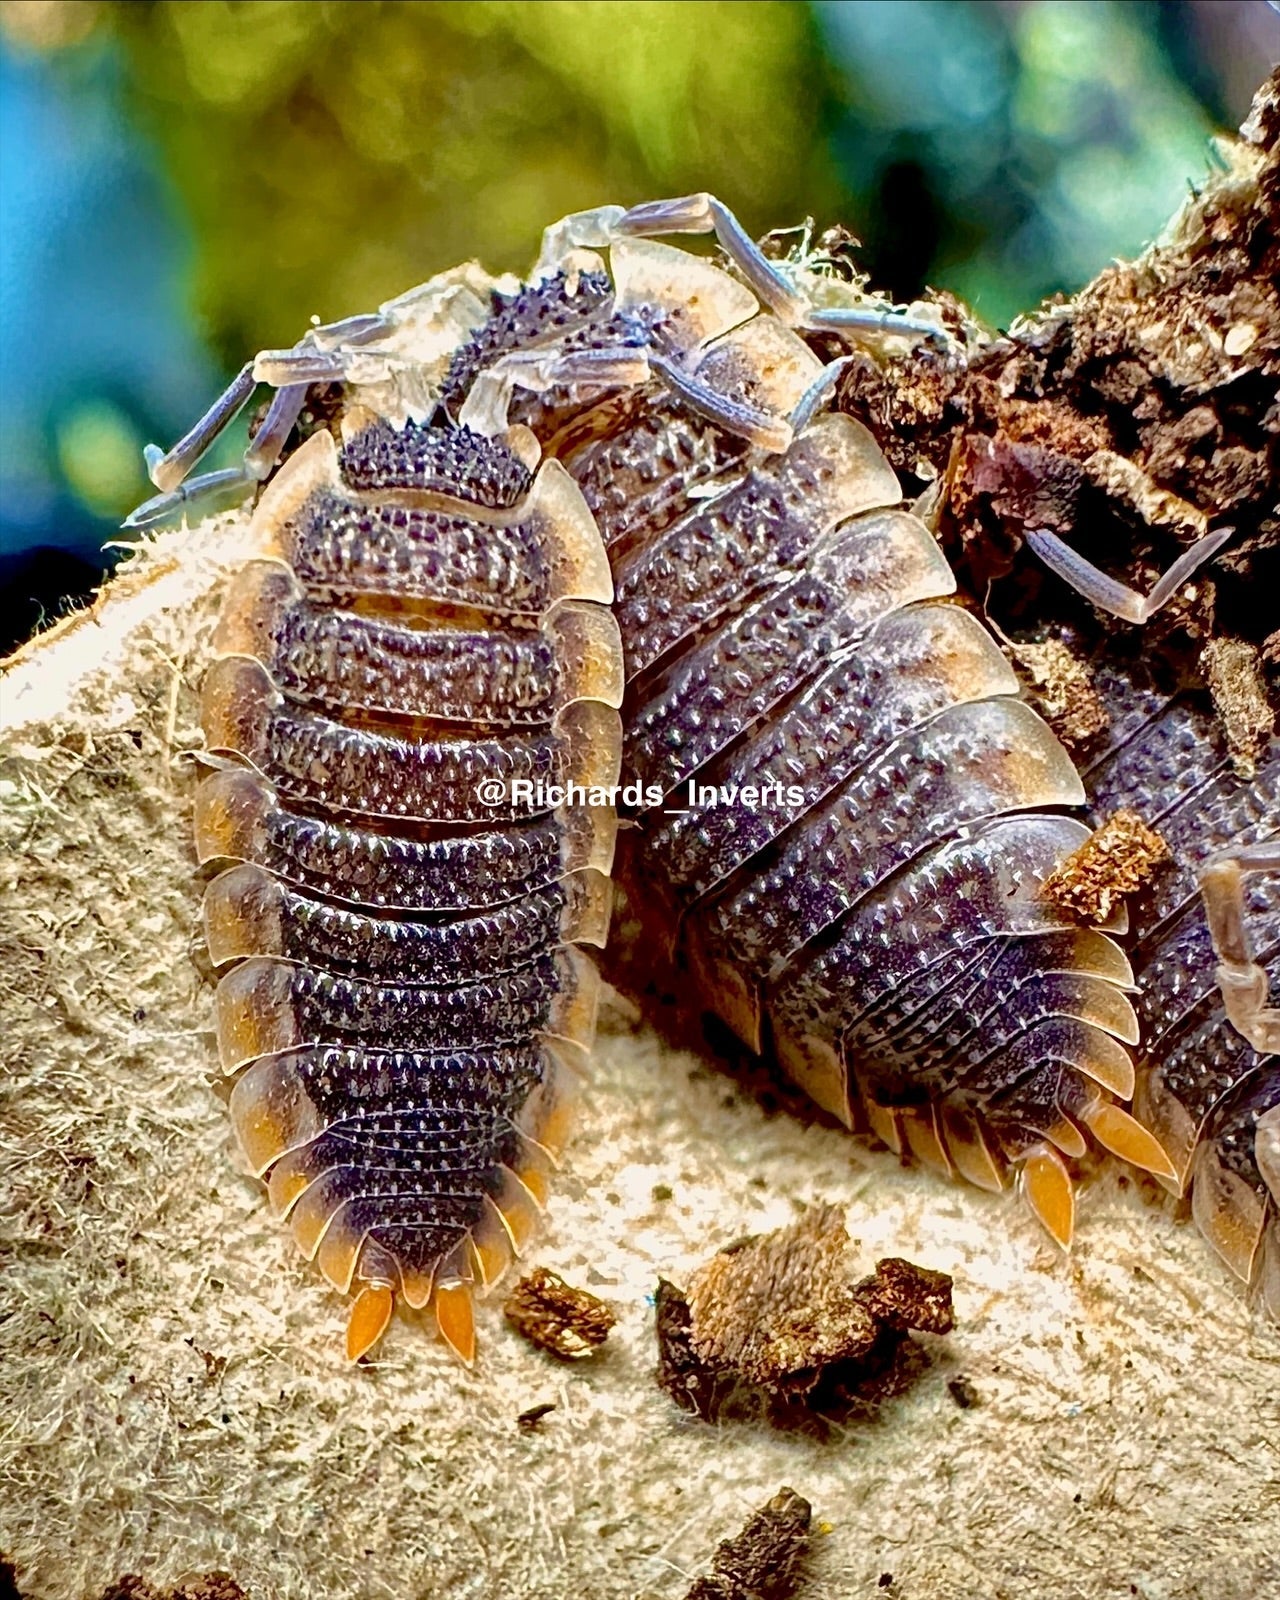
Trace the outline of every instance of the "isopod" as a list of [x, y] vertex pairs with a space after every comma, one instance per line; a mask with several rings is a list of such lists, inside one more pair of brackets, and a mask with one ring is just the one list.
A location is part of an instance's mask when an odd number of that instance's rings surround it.
[[[619, 790], [640, 796], [619, 839], [619, 874], [641, 922], [672, 949], [703, 1002], [833, 1114], [922, 1162], [992, 1190], [1012, 1181], [1063, 1246], [1074, 1230], [1074, 1161], [1093, 1142], [1192, 1196], [1196, 1220], [1230, 1265], [1280, 1312], [1280, 1034], [1266, 995], [1280, 956], [1276, 751], [1268, 751], [1252, 784], [1237, 778], [1195, 700], [1117, 670], [1103, 684], [1111, 730], [1080, 767], [1020, 692], [1018, 679], [865, 425], [833, 404], [844, 360], [823, 361], [834, 341], [933, 343], [939, 361], [963, 359], [936, 310], [901, 311], [799, 261], [767, 260], [721, 203], [706, 195], [578, 213], [547, 229], [534, 274], [518, 286], [458, 268], [365, 316], [311, 331], [293, 350], [263, 352], [172, 452], [148, 454], [159, 497], [134, 515], [144, 525], [201, 490], [186, 474], [260, 381], [276, 391], [237, 476], [246, 493], [267, 479], [251, 520], [254, 554], [227, 594], [204, 692], [203, 723], [216, 770], [196, 800], [199, 859], [229, 863], [205, 897], [221, 1053], [239, 1144], [304, 1251], [353, 1302], [347, 1353], [369, 1350], [400, 1301], [433, 1310], [449, 1345], [472, 1359], [471, 1286], [491, 1284], [532, 1229], [592, 1037], [595, 972], [578, 946], [605, 943]], [[1171, 857], [1134, 904], [1086, 927], [1043, 890], [1103, 816], [1133, 807], [1161, 830]], [[1043, 562], [1094, 602], [1142, 620], [1230, 536], [1216, 528], [1141, 602], [1049, 535], [1031, 542]], [[338, 386], [332, 420], [298, 440], [310, 386]], [[724, 268], [655, 237], [712, 231], [729, 261]]]

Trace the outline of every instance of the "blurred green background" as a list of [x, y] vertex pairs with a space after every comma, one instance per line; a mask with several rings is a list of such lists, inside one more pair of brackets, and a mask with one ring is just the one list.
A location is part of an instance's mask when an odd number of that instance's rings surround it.
[[540, 3], [287, 0], [7, 0], [0, 8], [0, 648], [20, 639], [99, 581], [120, 516], [151, 492], [140, 463], [146, 440], [169, 444], [252, 350], [294, 342], [313, 313], [326, 320], [364, 309], [471, 255], [494, 269], [529, 265], [543, 224], [588, 205], [712, 189], [757, 233], [812, 217], [852, 228], [876, 283], [904, 299], [928, 283], [954, 290], [993, 326], [1089, 279], [1111, 257], [1136, 253], [1205, 172], [1211, 134], [1236, 125], [1280, 46], [1280, 17], [1262, 1], [1035, 0], [1024, 4], [952, 0]]

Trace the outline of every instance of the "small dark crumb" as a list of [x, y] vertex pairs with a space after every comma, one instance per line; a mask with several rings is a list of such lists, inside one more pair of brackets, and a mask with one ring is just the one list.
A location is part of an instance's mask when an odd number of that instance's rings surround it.
[[659, 1383], [681, 1407], [707, 1419], [762, 1415], [780, 1426], [812, 1427], [819, 1420], [845, 1419], [908, 1386], [928, 1358], [907, 1335], [912, 1330], [943, 1335], [953, 1327], [950, 1278], [892, 1257], [880, 1262], [874, 1274], [854, 1285], [847, 1278], [848, 1237], [838, 1208], [817, 1205], [797, 1223], [767, 1236], [738, 1241], [722, 1250], [693, 1276], [687, 1293], [662, 1279], [656, 1297]]
[[1082, 1502], [1082, 1495], [1080, 1492], [1076, 1492], [1073, 1496], [1073, 1504], [1079, 1504]]
[[887, 1589], [892, 1586], [894, 1581], [892, 1573], [886, 1572], [882, 1572], [878, 1579], [878, 1587]]
[[[198, 1346], [193, 1338], [187, 1337], [184, 1341], [204, 1362], [207, 1378], [213, 1381], [221, 1377], [225, 1371], [227, 1364], [227, 1358], [207, 1351]], [[225, 1415], [223, 1421], [229, 1420]]]
[[552, 1402], [544, 1402], [528, 1409], [519, 1414], [516, 1420], [519, 1431], [528, 1434], [538, 1431], [540, 1424], [547, 1415], [556, 1409], [556, 1404]]
[[658, 1184], [653, 1187], [651, 1193], [653, 1202], [664, 1202], [673, 1199], [673, 1191], [667, 1184]]
[[969, 1379], [963, 1374], [948, 1380], [947, 1388], [955, 1404], [961, 1409], [970, 1409], [981, 1404], [981, 1397]]
[[249, 1600], [248, 1594], [226, 1572], [213, 1572], [186, 1579], [171, 1588], [157, 1588], [136, 1574], [124, 1574], [102, 1592], [97, 1600]]
[[739, 1533], [718, 1545], [710, 1574], [697, 1580], [688, 1591], [685, 1600], [787, 1600], [797, 1592], [803, 1576], [801, 1569], [808, 1547], [812, 1509], [809, 1502], [785, 1486], [764, 1507], [750, 1516]]
[[539, 1267], [518, 1282], [504, 1305], [504, 1314], [508, 1323], [532, 1344], [562, 1359], [573, 1360], [589, 1355], [603, 1343], [616, 1320], [613, 1310], [603, 1301], [586, 1291], [569, 1286], [557, 1273]]

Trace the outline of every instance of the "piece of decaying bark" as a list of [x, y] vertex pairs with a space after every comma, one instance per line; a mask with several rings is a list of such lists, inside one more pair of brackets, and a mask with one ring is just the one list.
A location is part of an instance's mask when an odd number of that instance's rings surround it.
[[1223, 725], [1234, 768], [1243, 779], [1253, 778], [1259, 758], [1275, 728], [1276, 716], [1267, 698], [1263, 674], [1263, 651], [1242, 639], [1216, 638], [1206, 644], [1201, 660], [1217, 712]]
[[[1222, 680], [1221, 658], [1198, 659], [1206, 639], [1248, 644], [1254, 668], [1279, 665], [1267, 649], [1280, 581], [1280, 538], [1275, 465], [1280, 436], [1280, 71], [1260, 89], [1238, 139], [1218, 142], [1222, 166], [1137, 261], [1113, 263], [1071, 300], [1059, 299], [1016, 321], [1006, 335], [988, 338], [971, 329], [963, 359], [920, 347], [885, 365], [855, 356], [842, 382], [841, 405], [867, 422], [907, 486], [943, 483], [939, 534], [965, 587], [1019, 647], [1055, 641], [1063, 630], [1073, 657], [1086, 660], [1100, 643], [1140, 639], [1143, 653], [1169, 653], [1191, 681]], [[1230, 544], [1168, 605], [1140, 629], [1101, 614], [1040, 564], [1022, 542], [1025, 530], [1051, 531], [1114, 577], [1146, 595], [1158, 574], [1209, 528], [1233, 528]], [[1265, 708], [1255, 682], [1242, 713], [1239, 695], [1215, 695], [1234, 748], [1246, 762]]]
[[586, 1291], [573, 1287], [557, 1274], [546, 1268], [538, 1268], [517, 1282], [503, 1306], [507, 1323], [532, 1344], [564, 1360], [575, 1360], [590, 1355], [603, 1344], [616, 1320], [615, 1312], [603, 1301]]
[[1075, 653], [1062, 638], [1050, 638], [1039, 642], [1008, 642], [1007, 648], [1023, 682], [1029, 699], [1050, 724], [1060, 739], [1073, 751], [1085, 746], [1108, 727], [1108, 714], [1087, 662]]
[[664, 1279], [659, 1285], [656, 1305], [660, 1384], [682, 1407], [706, 1418], [762, 1413], [781, 1425], [847, 1412], [851, 1402], [879, 1398], [885, 1388], [871, 1388], [893, 1372], [909, 1331], [947, 1334], [953, 1325], [950, 1277], [896, 1258], [881, 1260], [875, 1273], [854, 1285], [847, 1276], [849, 1240], [839, 1208], [817, 1205], [793, 1226], [728, 1247], [695, 1273], [685, 1294]]
[[1111, 816], [1045, 880], [1041, 892], [1067, 914], [1084, 924], [1103, 923], [1126, 896], [1140, 889], [1156, 867], [1169, 853], [1164, 838], [1132, 810], [1119, 810]]
[[131, 1574], [124, 1575], [108, 1586], [102, 1593], [98, 1600], [250, 1600], [247, 1592], [226, 1573], [214, 1572], [186, 1579], [170, 1589], [159, 1589], [137, 1575]]
[[802, 1564], [808, 1549], [811, 1514], [810, 1503], [787, 1486], [782, 1488], [758, 1511], [750, 1516], [738, 1534], [718, 1545], [710, 1574], [697, 1580], [687, 1593], [686, 1600], [790, 1600], [803, 1581]]

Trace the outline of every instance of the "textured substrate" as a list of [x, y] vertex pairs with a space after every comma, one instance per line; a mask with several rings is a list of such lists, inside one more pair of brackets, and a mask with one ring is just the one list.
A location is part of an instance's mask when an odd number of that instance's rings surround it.
[[[189, 820], [199, 738], [194, 694], [218, 592], [239, 531], [234, 520], [160, 540], [115, 581], [92, 617], [61, 627], [19, 658], [0, 694], [3, 938], [0, 1037], [0, 1540], [32, 1600], [87, 1600], [126, 1571], [160, 1582], [223, 1568], [257, 1600], [448, 1596], [457, 1600], [678, 1600], [723, 1537], [785, 1482], [813, 1502], [817, 1530], [810, 1597], [1040, 1597], [1247, 1600], [1280, 1590], [1274, 1531], [1280, 1499], [1280, 1339], [1247, 1310], [1191, 1229], [1108, 1177], [1084, 1195], [1075, 1252], [1063, 1259], [1012, 1202], [949, 1187], [837, 1132], [768, 1113], [710, 1065], [666, 1049], [617, 1009], [606, 1020], [593, 1087], [546, 1230], [530, 1257], [613, 1302], [620, 1320], [601, 1356], [568, 1369], [527, 1347], [503, 1324], [497, 1300], [481, 1309], [481, 1360], [468, 1375], [419, 1329], [395, 1325], [372, 1363], [352, 1371], [341, 1360], [343, 1305], [299, 1260], [256, 1185], [235, 1170], [226, 1116], [214, 1092], [209, 988], [202, 974]], [[934, 1365], [908, 1394], [827, 1443], [743, 1427], [712, 1428], [679, 1413], [655, 1385], [651, 1295], [659, 1272], [680, 1281], [721, 1242], [788, 1222], [811, 1199], [845, 1204], [861, 1270], [894, 1253], [954, 1274], [958, 1331], [930, 1347]], [[547, 1400], [556, 1406], [535, 1431], [520, 1432], [516, 1415]], [[947, 1383], [963, 1374], [980, 1403], [962, 1410]]]

